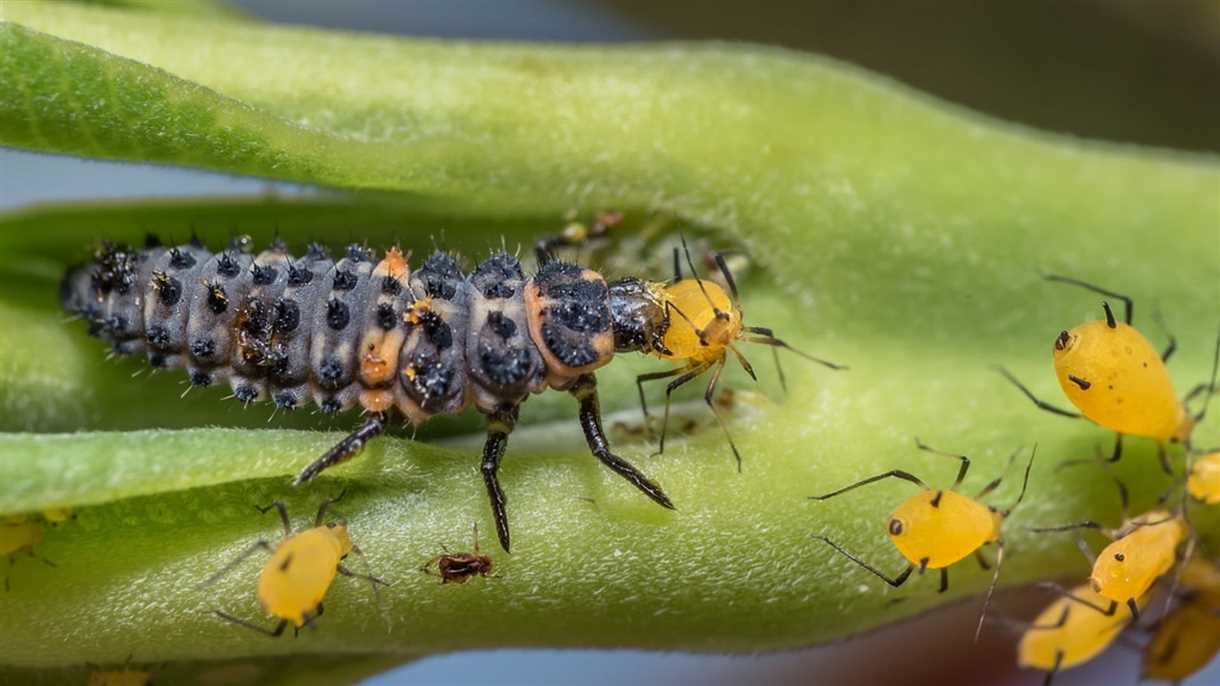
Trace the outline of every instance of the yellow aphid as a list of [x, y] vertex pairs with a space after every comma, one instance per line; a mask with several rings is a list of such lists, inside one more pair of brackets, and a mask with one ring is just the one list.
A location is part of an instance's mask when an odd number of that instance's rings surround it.
[[1180, 587], [1205, 602], [1215, 607], [1220, 607], [1220, 566], [1213, 562], [1193, 556], [1183, 567], [1180, 580]]
[[320, 507], [313, 526], [298, 533], [292, 533], [285, 506], [279, 500], [259, 511], [266, 512], [274, 508], [280, 515], [285, 535], [274, 547], [265, 540], [260, 540], [209, 580], [214, 581], [228, 572], [258, 549], [270, 551], [271, 555], [260, 573], [257, 588], [257, 596], [264, 612], [280, 620], [274, 629], [266, 629], [218, 610], [213, 611], [223, 619], [272, 636], [278, 636], [290, 622], [297, 630], [311, 623], [323, 613], [322, 601], [337, 574], [368, 580], [374, 586], [383, 582], [370, 576], [353, 573], [341, 564], [350, 552], [361, 553], [352, 542], [345, 522], [325, 522], [325, 515], [330, 505], [341, 498], [342, 494], [336, 499], [324, 501]]
[[1191, 602], [1177, 608], [1162, 619], [1144, 653], [1142, 679], [1157, 680], [1179, 683], [1208, 665], [1220, 651], [1220, 614], [1217, 607]]
[[[1126, 304], [1124, 321], [1118, 321], [1108, 302], [1103, 302], [1104, 320], [1090, 321], [1059, 333], [1052, 345], [1053, 368], [1061, 387], [1079, 413], [1063, 409], [1039, 399], [1006, 369], [999, 370], [1040, 408], [1059, 415], [1078, 418], [1083, 417], [1118, 434], [1111, 462], [1120, 459], [1123, 435], [1146, 437], [1163, 444], [1170, 442], [1188, 442], [1194, 427], [1206, 414], [1206, 403], [1201, 411], [1192, 415], [1186, 403], [1198, 393], [1205, 392], [1208, 399], [1215, 391], [1217, 368], [1220, 364], [1220, 337], [1217, 341], [1211, 381], [1198, 387], [1179, 400], [1165, 363], [1177, 347], [1173, 337], [1164, 352], [1158, 353], [1144, 335], [1132, 326], [1133, 301], [1128, 297], [1069, 277], [1047, 275], [1047, 280], [1071, 284], [1103, 295], [1120, 299]], [[1172, 471], [1162, 450], [1162, 464], [1166, 471]]]
[[696, 363], [720, 361], [726, 354], [726, 348], [739, 338], [743, 331], [742, 314], [726, 292], [715, 282], [699, 279], [684, 279], [664, 288], [663, 298], [675, 309], [685, 315], [685, 320], [673, 321], [662, 339], [667, 351], [654, 351], [655, 356], [671, 360], [688, 360]]
[[[904, 570], [892, 578], [852, 554], [825, 536], [815, 536], [849, 559], [894, 587], [902, 586], [917, 567], [920, 574], [929, 569], [940, 569], [941, 575], [940, 592], [948, 589], [947, 567], [972, 554], [977, 554], [984, 569], [989, 568], [979, 552], [982, 546], [994, 542], [997, 547], [995, 572], [985, 600], [978, 627], [980, 631], [1004, 560], [1001, 530], [1004, 520], [1024, 497], [1036, 448], [1031, 452], [1020, 494], [1012, 506], [1000, 509], [983, 504], [978, 500], [1000, 486], [1002, 476], [985, 486], [974, 498], [956, 492], [971, 466], [967, 456], [947, 453], [930, 448], [916, 439], [918, 449], [961, 460], [954, 486], [947, 490], [931, 488], [916, 476], [901, 470], [894, 470], [868, 478], [822, 496], [811, 496], [812, 500], [825, 500], [862, 486], [891, 477], [908, 481], [922, 487], [923, 491], [909, 497], [896, 508], [887, 521], [886, 529], [891, 541], [909, 564]], [[1014, 452], [1008, 464], [1016, 457]]]
[[88, 686], [144, 686], [150, 683], [151, 675], [147, 672], [125, 669], [110, 671], [94, 671], [89, 674], [87, 682]]
[[[1105, 650], [1121, 632], [1128, 622], [1128, 618], [1114, 614], [1105, 614], [1089, 608], [1085, 603], [1099, 605], [1107, 603], [1086, 584], [1074, 588], [1069, 596], [1060, 597], [1043, 610], [1023, 634], [1018, 646], [1018, 664], [1022, 667], [1043, 670], [1052, 674], [1087, 662]], [[1142, 596], [1138, 602], [1141, 608], [1147, 604], [1148, 596]]]
[[1182, 517], [1163, 510], [1154, 510], [1131, 520], [1116, 534], [1117, 538], [1098, 555], [1089, 580], [1092, 587], [1101, 597], [1120, 603], [1128, 603], [1144, 594], [1157, 580], [1171, 569], [1176, 561], [1176, 550], [1190, 535], [1189, 526]]
[[1187, 491], [1191, 497], [1208, 505], [1220, 504], [1220, 449], [1208, 453], [1193, 462], [1187, 481]]

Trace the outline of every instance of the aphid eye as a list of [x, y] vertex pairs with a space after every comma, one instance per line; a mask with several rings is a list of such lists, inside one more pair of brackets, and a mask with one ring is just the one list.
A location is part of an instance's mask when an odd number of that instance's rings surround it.
[[1057, 351], [1062, 351], [1066, 349], [1071, 341], [1071, 337], [1067, 330], [1063, 330], [1056, 339], [1054, 346]]
[[1120, 553], [1115, 553], [1114, 558], [1117, 561], [1122, 562], [1125, 560], [1125, 556], [1123, 553], [1119, 552]]
[[891, 535], [897, 536], [902, 534], [904, 529], [902, 522], [899, 519], [895, 518], [890, 520], [888, 526], [888, 530]]

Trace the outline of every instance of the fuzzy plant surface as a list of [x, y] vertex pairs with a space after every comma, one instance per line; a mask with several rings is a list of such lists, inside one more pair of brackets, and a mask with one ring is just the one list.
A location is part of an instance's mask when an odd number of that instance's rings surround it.
[[[742, 653], [791, 648], [840, 638], [982, 593], [991, 577], [968, 559], [951, 569], [951, 589], [938, 595], [935, 579], [916, 578], [896, 592], [811, 537], [825, 533], [892, 574], [905, 564], [885, 536], [887, 515], [915, 487], [885, 482], [820, 504], [806, 498], [890, 469], [908, 469], [936, 487], [950, 485], [957, 464], [913, 449], [913, 437], [974, 458], [964, 491], [971, 494], [1002, 472], [1012, 450], [1039, 445], [1027, 498], [1007, 525], [1003, 586], [1087, 575], [1070, 537], [1031, 533], [1026, 528], [1090, 518], [1117, 524], [1118, 499], [1100, 467], [1054, 468], [1065, 459], [1092, 457], [1113, 436], [1097, 426], [1040, 412], [990, 368], [1003, 362], [1051, 402], [1066, 403], [1051, 372], [1051, 344], [1058, 331], [1101, 316], [1098, 296], [1041, 280], [1039, 269], [1094, 280], [1136, 298], [1136, 322], [1158, 346], [1167, 340], [1150, 315], [1156, 308], [1181, 344], [1170, 371], [1183, 391], [1207, 377], [1220, 314], [1220, 161], [1055, 137], [976, 116], [866, 73], [808, 55], [740, 45], [696, 44], [579, 47], [410, 40], [63, 3], [2, 3], [0, 15], [0, 145], [98, 158], [166, 163], [309, 183], [332, 190], [300, 198], [228, 198], [28, 208], [0, 219], [0, 515], [71, 506], [77, 517], [46, 531], [37, 553], [55, 566], [20, 557], [0, 598], [0, 661], [8, 677], [47, 682], [77, 678], [86, 663], [211, 673], [227, 683], [353, 677], [423, 654], [488, 647], [624, 647]], [[481, 425], [475, 416], [377, 441], [359, 458], [296, 490], [288, 479], [358, 421], [242, 408], [218, 391], [183, 393], [182, 373], [142, 374], [139, 360], [106, 361], [104, 347], [58, 311], [57, 280], [103, 238], [138, 242], [149, 230], [179, 241], [195, 232], [216, 247], [236, 230], [266, 241], [399, 244], [419, 257], [438, 244], [477, 259], [502, 243], [516, 247], [560, 228], [566, 211], [590, 214], [613, 206], [629, 218], [604, 256], [606, 272], [664, 279], [675, 234], [748, 255], [741, 285], [746, 323], [770, 327], [801, 349], [851, 366], [838, 373], [783, 354], [789, 390], [782, 393], [765, 348], [747, 347], [761, 380], [733, 369], [721, 383], [735, 389], [728, 422], [745, 461], [741, 472], [693, 387], [663, 456], [642, 433], [633, 376], [667, 366], [639, 357], [617, 360], [598, 375], [616, 450], [662, 484], [678, 509], [657, 508], [587, 455], [570, 397], [548, 392], [527, 402], [501, 470], [515, 539], [511, 556], [483, 536], [497, 576], [445, 586], [419, 569], [439, 549], [470, 550], [471, 525], [493, 531], [478, 467]], [[278, 523], [253, 508], [283, 498], [301, 527], [322, 499], [347, 489], [340, 508], [371, 572], [390, 583], [376, 599], [365, 586], [340, 577], [314, 630], [273, 641], [217, 620], [213, 608], [265, 623], [254, 594], [257, 559], [208, 586], [203, 582], [254, 540], [278, 536]], [[1149, 508], [1170, 485], [1149, 442], [1132, 438], [1115, 472], [1130, 484], [1134, 509]], [[1220, 516], [1197, 506], [1191, 513], [1204, 545], [1215, 544]], [[1009, 504], [1019, 488], [1018, 466], [988, 502]], [[1220, 443], [1219, 411], [1195, 432], [1199, 444]], [[1170, 448], [1179, 478], [1184, 456]]]

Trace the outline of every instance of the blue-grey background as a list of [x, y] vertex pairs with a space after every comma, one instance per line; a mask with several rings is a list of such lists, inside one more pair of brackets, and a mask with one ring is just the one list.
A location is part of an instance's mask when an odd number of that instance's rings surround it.
[[[824, 52], [890, 74], [930, 92], [1000, 116], [1050, 129], [1093, 137], [1210, 151], [1220, 148], [1220, 5], [1212, 0], [1164, 0], [1158, 3], [1104, 2], [1097, 0], [1023, 0], [916, 2], [762, 2], [649, 3], [642, 0], [563, 2], [556, 0], [345, 0], [239, 0], [233, 3], [266, 20], [409, 35], [526, 40], [613, 41], [688, 38], [744, 39]], [[995, 630], [978, 646], [969, 645], [978, 607], [969, 603], [859, 639], [805, 651], [757, 656], [701, 656], [630, 651], [482, 651], [426, 658], [367, 681], [378, 686], [403, 683], [660, 684], [808, 683], [847, 684], [1034, 684], [1042, 677], [1013, 669], [1013, 639]], [[0, 149], [0, 209], [80, 198], [315, 192], [295, 185], [174, 168], [102, 162]], [[1139, 653], [1118, 647], [1092, 664], [1063, 674], [1056, 682], [1063, 685], [1137, 683]], [[1007, 594], [999, 604], [1013, 613], [1043, 600], [1033, 594]], [[1214, 665], [1191, 683], [1220, 683], [1220, 666]]]

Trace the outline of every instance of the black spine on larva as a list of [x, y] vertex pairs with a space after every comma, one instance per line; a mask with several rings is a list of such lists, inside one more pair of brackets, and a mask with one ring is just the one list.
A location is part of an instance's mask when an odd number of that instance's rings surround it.
[[187, 330], [191, 302], [199, 286], [199, 274], [213, 255], [202, 247], [189, 244], [163, 251], [153, 259], [150, 279], [142, 287], [144, 291], [144, 311], [149, 363], [154, 367], [177, 368], [185, 366], [188, 345]]
[[340, 260], [322, 281], [329, 289], [324, 302], [319, 302], [314, 314], [310, 358], [314, 400], [323, 411], [331, 412], [350, 408], [356, 401], [359, 390], [357, 375], [359, 360], [359, 341], [364, 325], [364, 315], [367, 301], [380, 285], [371, 283], [370, 275], [374, 265], [368, 252], [356, 246], [348, 249], [346, 257]]
[[265, 251], [256, 257], [251, 267], [251, 287], [238, 303], [234, 331], [236, 337], [231, 363], [233, 370], [230, 382], [235, 397], [243, 401], [249, 401], [263, 397], [267, 391], [265, 379], [273, 368], [282, 363], [274, 344], [273, 337], [276, 314], [276, 305], [288, 284], [288, 268], [291, 258], [281, 244]]
[[534, 277], [533, 282], [537, 286], [540, 299], [544, 303], [540, 325], [541, 343], [560, 362], [568, 367], [582, 367], [598, 362], [603, 356], [594, 345], [593, 337], [609, 330], [611, 321], [606, 283], [599, 278], [593, 280], [585, 278], [585, 270], [578, 265], [555, 260], [544, 265]]
[[466, 370], [465, 347], [468, 323], [467, 300], [467, 283], [459, 265], [450, 255], [438, 251], [428, 258], [420, 269], [413, 272], [410, 278], [411, 289], [422, 302], [417, 301], [410, 314], [414, 321], [409, 325], [407, 337], [399, 356], [399, 389], [426, 416], [460, 411], [466, 404]]
[[190, 302], [187, 329], [188, 351], [187, 370], [192, 384], [206, 386], [228, 377], [232, 370], [229, 366], [235, 345], [234, 322], [239, 313], [239, 306], [252, 284], [251, 268], [252, 256], [232, 250], [225, 250], [211, 257], [202, 267]]
[[119, 354], [130, 354], [145, 350], [142, 283], [149, 278], [155, 255], [161, 251], [134, 251], [126, 245], [105, 242], [95, 251], [93, 261], [87, 265], [70, 270], [61, 284], [61, 300], [66, 310], [84, 317], [89, 321], [89, 333], [111, 343], [113, 350]]
[[545, 367], [541, 356], [530, 338], [524, 302], [525, 276], [518, 259], [506, 253], [499, 253], [481, 262], [469, 278], [469, 327], [466, 345], [467, 369], [473, 381], [474, 401], [481, 411], [491, 413], [508, 406], [516, 405], [532, 392], [543, 389]]
[[277, 406], [286, 409], [295, 408], [311, 400], [308, 383], [310, 374], [310, 357], [316, 312], [330, 290], [326, 277], [335, 265], [321, 247], [313, 247], [302, 259], [290, 262], [285, 270], [287, 281], [284, 291], [274, 304], [272, 345], [275, 362], [269, 372], [272, 398]]

